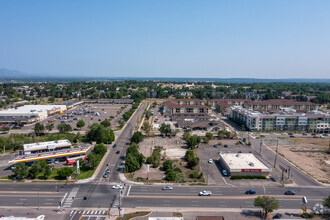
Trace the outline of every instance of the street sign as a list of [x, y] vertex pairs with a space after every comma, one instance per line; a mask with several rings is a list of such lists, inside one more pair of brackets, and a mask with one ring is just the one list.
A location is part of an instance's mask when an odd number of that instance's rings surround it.
[[285, 168], [281, 165], [279, 165], [279, 167], [283, 172], [287, 173], [287, 169]]

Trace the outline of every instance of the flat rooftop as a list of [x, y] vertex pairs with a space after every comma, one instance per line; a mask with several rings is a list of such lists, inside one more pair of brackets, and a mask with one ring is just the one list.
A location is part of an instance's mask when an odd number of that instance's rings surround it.
[[44, 142], [37, 143], [25, 144], [23, 145], [24, 151], [42, 150], [49, 149], [55, 149], [61, 147], [67, 146], [71, 146], [71, 142], [68, 140], [58, 140], [54, 141]]
[[35, 113], [47, 111], [51, 110], [55, 108], [59, 108], [63, 105], [26, 105], [16, 108], [12, 108], [5, 110], [0, 111], [0, 115], [3, 114], [18, 114]]
[[224, 153], [220, 155], [220, 156], [227, 165], [231, 170], [253, 169], [259, 169], [264, 171], [269, 170], [271, 169], [267, 166], [252, 153]]

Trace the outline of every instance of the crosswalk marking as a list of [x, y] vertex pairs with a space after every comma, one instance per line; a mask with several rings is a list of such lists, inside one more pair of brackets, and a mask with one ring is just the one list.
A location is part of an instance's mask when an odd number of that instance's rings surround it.
[[63, 207], [66, 208], [71, 208], [71, 206], [74, 201], [74, 199], [77, 194], [79, 190], [79, 187], [74, 187], [66, 198], [64, 202], [64, 203]]

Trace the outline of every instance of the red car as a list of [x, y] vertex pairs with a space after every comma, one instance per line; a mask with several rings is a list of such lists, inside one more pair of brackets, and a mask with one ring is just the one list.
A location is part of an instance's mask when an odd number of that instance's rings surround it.
[[313, 133], [310, 135], [315, 136], [316, 136], [316, 133]]

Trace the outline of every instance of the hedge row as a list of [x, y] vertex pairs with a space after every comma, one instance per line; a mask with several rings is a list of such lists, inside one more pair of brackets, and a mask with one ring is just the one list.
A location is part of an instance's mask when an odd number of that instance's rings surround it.
[[232, 181], [233, 180], [238, 179], [266, 179], [266, 178], [265, 176], [251, 175], [235, 175], [231, 176]]

